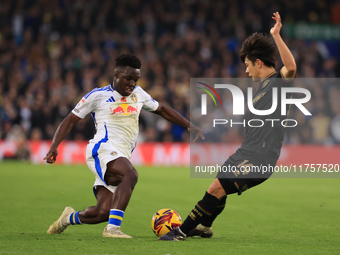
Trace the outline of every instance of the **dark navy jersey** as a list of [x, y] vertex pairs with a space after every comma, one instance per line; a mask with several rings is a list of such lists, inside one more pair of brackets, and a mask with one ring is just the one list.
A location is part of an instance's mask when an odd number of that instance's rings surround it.
[[[263, 116], [254, 114], [249, 111], [246, 116], [245, 141], [242, 143], [241, 148], [247, 150], [253, 151], [264, 154], [268, 154], [269, 152], [273, 152], [280, 156], [280, 152], [284, 138], [284, 134], [285, 128], [284, 129], [285, 122], [282, 123], [283, 120], [288, 119], [287, 113], [282, 116], [281, 113], [281, 87], [288, 87], [292, 86], [292, 82], [286, 82], [280, 73], [274, 72], [262, 80], [253, 98], [253, 105], [256, 110], [267, 110], [271, 108], [273, 103], [273, 87], [277, 88], [278, 101], [276, 110], [272, 114]], [[255, 121], [247, 122], [250, 120], [255, 120], [253, 119], [262, 120], [262, 121]], [[260, 127], [252, 127], [247, 124], [254, 126], [264, 125]], [[275, 119], [275, 122], [270, 120]]]

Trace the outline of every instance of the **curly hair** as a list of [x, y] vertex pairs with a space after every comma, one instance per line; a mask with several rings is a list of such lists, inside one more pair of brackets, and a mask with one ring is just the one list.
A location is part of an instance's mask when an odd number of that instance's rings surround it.
[[266, 66], [275, 68], [275, 60], [277, 56], [277, 49], [271, 37], [264, 35], [261, 33], [254, 33], [254, 34], [250, 36], [243, 42], [242, 47], [240, 51], [240, 57], [243, 63], [245, 61], [246, 56], [250, 62], [251, 61], [253, 65], [257, 59], [260, 59], [264, 64]]
[[132, 54], [121, 54], [120, 56], [115, 59], [116, 63], [115, 67], [122, 67], [129, 66], [133, 68], [140, 69], [141, 67], [141, 62], [139, 58]]

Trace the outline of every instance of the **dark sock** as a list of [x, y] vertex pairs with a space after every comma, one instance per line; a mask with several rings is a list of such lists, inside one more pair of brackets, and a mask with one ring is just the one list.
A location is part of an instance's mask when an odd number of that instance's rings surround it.
[[180, 227], [180, 229], [183, 233], [187, 235], [190, 231], [207, 218], [211, 217], [220, 201], [219, 199], [214, 196], [209, 194], [206, 191], [206, 193], [202, 200], [198, 202], [187, 217], [186, 219]]
[[202, 220], [201, 223], [202, 225], [207, 227], [211, 227], [213, 222], [219, 214], [223, 211], [225, 207], [226, 201], [227, 196], [226, 196], [222, 198], [221, 198], [218, 205], [217, 206], [215, 210], [211, 216]]

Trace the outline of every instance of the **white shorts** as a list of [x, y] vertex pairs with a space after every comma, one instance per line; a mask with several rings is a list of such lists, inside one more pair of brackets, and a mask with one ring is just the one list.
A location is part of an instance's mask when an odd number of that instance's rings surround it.
[[94, 143], [88, 143], [86, 151], [86, 159], [88, 167], [95, 176], [95, 181], [93, 187], [93, 192], [96, 197], [96, 186], [103, 186], [110, 191], [114, 193], [117, 186], [107, 185], [104, 179], [105, 174], [107, 167], [107, 163], [116, 159], [120, 157], [128, 158], [124, 155], [114, 147], [106, 144]]

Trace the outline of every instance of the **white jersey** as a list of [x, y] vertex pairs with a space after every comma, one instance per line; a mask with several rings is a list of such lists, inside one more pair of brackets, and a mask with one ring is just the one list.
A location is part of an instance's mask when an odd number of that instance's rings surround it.
[[118, 149], [123, 155], [129, 159], [131, 157], [131, 153], [136, 145], [139, 128], [138, 122], [140, 113], [142, 109], [149, 111], [156, 111], [160, 103], [151, 98], [151, 96], [140, 87], [136, 86], [131, 95], [126, 97], [122, 96], [113, 88], [113, 83], [103, 88], [96, 88], [85, 95], [72, 111], [72, 113], [83, 119], [87, 114], [91, 113], [96, 127], [96, 134], [89, 142], [98, 147], [105, 144], [105, 147], [113, 147]]

